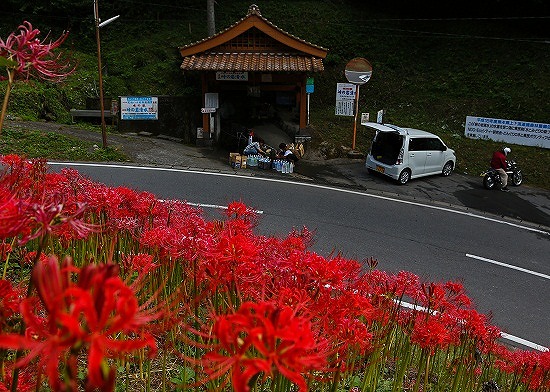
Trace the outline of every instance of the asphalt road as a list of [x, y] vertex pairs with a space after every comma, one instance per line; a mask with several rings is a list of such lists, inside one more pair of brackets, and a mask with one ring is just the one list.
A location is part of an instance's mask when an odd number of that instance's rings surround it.
[[[219, 216], [220, 211], [215, 206], [224, 206], [231, 201], [240, 200], [261, 212], [259, 232], [266, 235], [286, 235], [292, 228], [305, 226], [315, 231], [314, 251], [326, 256], [333, 252], [341, 252], [344, 256], [361, 260], [371, 257], [379, 259], [379, 268], [393, 272], [409, 270], [427, 281], [455, 280], [462, 281], [479, 311], [493, 315], [493, 323], [507, 333], [542, 346], [550, 347], [550, 300], [550, 264], [548, 258], [550, 251], [550, 231], [538, 224], [524, 223], [513, 217], [502, 218], [495, 214], [475, 211], [465, 206], [451, 204], [458, 197], [451, 193], [446, 201], [419, 197], [431, 187], [440, 192], [453, 186], [460, 192], [468, 186], [457, 181], [455, 185], [446, 178], [436, 178], [399, 187], [400, 195], [387, 191], [383, 187], [397, 187], [383, 178], [360, 177], [348, 179], [334, 175], [342, 181], [364, 181], [379, 185], [383, 188], [367, 192], [359, 190], [357, 184], [327, 185], [304, 174], [285, 176], [272, 173], [266, 176], [256, 175], [251, 170], [235, 174], [230, 171], [206, 170], [155, 169], [125, 166], [114, 167], [74, 166], [81, 172], [98, 181], [111, 185], [123, 185], [152, 192], [161, 198], [175, 198], [202, 205], [207, 216]], [[514, 200], [521, 197], [514, 193], [483, 191], [506, 205], [508, 196]]]
[[[130, 157], [130, 164], [187, 169], [210, 172], [231, 173], [252, 177], [284, 178], [307, 183], [321, 184], [358, 190], [436, 205], [450, 206], [534, 225], [543, 228], [550, 228], [550, 191], [534, 188], [524, 185], [512, 188], [510, 193], [483, 190], [481, 177], [473, 175], [464, 175], [456, 173], [446, 178], [437, 176], [413, 180], [404, 186], [399, 186], [386, 178], [370, 175], [365, 169], [363, 159], [340, 159], [324, 160], [316, 156], [315, 152], [307, 152], [305, 158], [299, 162], [293, 174], [283, 175], [268, 170], [252, 169], [233, 170], [228, 164], [228, 152], [214, 149], [189, 146], [161, 137], [154, 138], [130, 134], [108, 134], [108, 145], [118, 148]], [[15, 128], [34, 129], [64, 134], [101, 145], [102, 138], [100, 133], [57, 123], [43, 122], [7, 121], [8, 125]], [[267, 124], [257, 130], [263, 138], [274, 143], [278, 140], [288, 141], [289, 136], [273, 125]]]

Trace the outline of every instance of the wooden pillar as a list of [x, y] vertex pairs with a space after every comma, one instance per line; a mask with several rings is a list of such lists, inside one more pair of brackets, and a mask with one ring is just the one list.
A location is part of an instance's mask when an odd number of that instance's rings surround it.
[[307, 125], [307, 105], [306, 90], [305, 88], [306, 80], [304, 75], [299, 85], [300, 90], [299, 97], [299, 129], [305, 129]]
[[[208, 91], [207, 76], [207, 72], [203, 72], [201, 75], [202, 89], [202, 107], [205, 107], [205, 95]], [[203, 130], [205, 133], [210, 132], [210, 125], [209, 118], [210, 114], [203, 114], [202, 117]]]

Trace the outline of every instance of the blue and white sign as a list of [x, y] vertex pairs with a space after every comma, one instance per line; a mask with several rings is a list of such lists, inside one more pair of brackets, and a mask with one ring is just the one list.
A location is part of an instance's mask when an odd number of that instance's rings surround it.
[[121, 120], [158, 120], [158, 97], [121, 97], [121, 105], [120, 110], [121, 116]]
[[465, 136], [471, 138], [499, 141], [521, 145], [532, 146], [536, 146], [546, 148], [550, 148], [550, 124], [512, 120], [467, 116], [465, 127]]

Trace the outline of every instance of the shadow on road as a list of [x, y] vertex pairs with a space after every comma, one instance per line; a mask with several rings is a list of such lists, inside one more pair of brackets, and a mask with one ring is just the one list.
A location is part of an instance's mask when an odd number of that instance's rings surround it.
[[515, 193], [520, 188], [510, 187], [510, 192], [503, 192], [499, 190], [487, 190], [477, 183], [469, 182], [471, 188], [456, 191], [453, 194], [463, 205], [469, 208], [487, 212], [498, 216], [509, 217], [516, 219], [546, 226], [550, 226], [550, 216], [542, 211], [536, 206]]

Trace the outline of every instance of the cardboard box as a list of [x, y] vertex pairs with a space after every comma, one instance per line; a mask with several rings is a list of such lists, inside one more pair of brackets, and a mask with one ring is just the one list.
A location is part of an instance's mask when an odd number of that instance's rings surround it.
[[240, 155], [240, 153], [230, 152], [229, 155], [229, 163], [232, 164], [230, 163], [234, 162], [235, 157]]
[[230, 153], [229, 158], [229, 162], [231, 167], [236, 169], [241, 168], [246, 168], [246, 163], [247, 157], [238, 153]]

